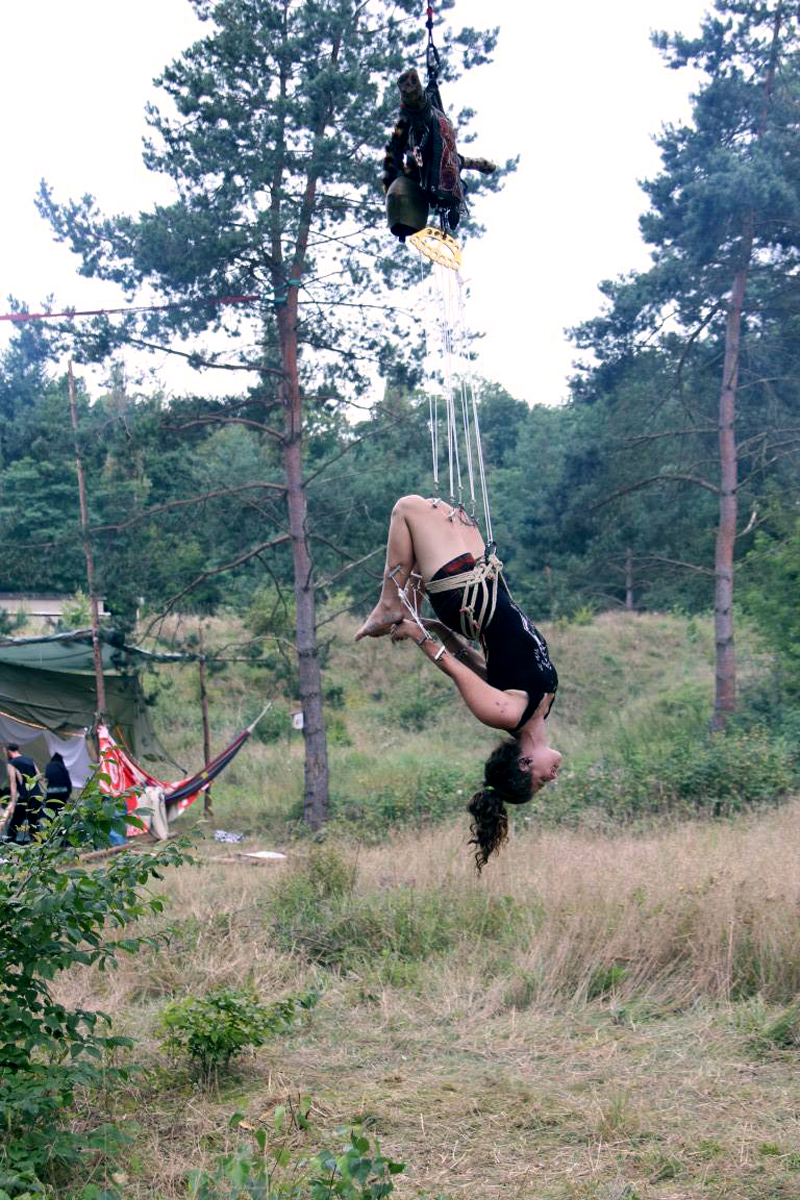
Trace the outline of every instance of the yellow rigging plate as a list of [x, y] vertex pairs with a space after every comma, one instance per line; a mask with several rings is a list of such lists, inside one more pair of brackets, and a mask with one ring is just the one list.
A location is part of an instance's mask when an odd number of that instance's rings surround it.
[[451, 236], [432, 226], [427, 226], [412, 235], [408, 239], [420, 253], [432, 261], [454, 270], [459, 270], [462, 260], [462, 252], [459, 243]]

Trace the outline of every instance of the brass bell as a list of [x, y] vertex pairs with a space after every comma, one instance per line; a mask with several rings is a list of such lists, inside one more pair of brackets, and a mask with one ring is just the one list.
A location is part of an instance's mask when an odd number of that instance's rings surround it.
[[393, 180], [386, 193], [386, 202], [387, 218], [391, 232], [403, 242], [406, 237], [426, 227], [428, 219], [428, 201], [421, 187], [415, 181], [404, 175], [400, 175]]

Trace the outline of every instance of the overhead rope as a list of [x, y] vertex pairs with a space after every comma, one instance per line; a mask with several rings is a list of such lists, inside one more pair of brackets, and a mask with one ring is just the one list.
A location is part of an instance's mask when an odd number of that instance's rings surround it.
[[[461, 248], [449, 231], [457, 227], [464, 205], [460, 173], [463, 166], [489, 173], [495, 170], [494, 164], [484, 159], [465, 159], [457, 152], [454, 129], [445, 114], [438, 82], [443, 63], [434, 38], [434, 8], [430, 1], [425, 8], [427, 37], [425, 56], [427, 77], [424, 89], [415, 69], [405, 71], [397, 80], [401, 101], [400, 114], [385, 153], [383, 181], [390, 229], [402, 242], [408, 238], [421, 255], [420, 282], [424, 280], [423, 258], [431, 262], [427, 312], [423, 325], [427, 374], [439, 376], [447, 435], [447, 464], [450, 502], [452, 508], [470, 506], [470, 516], [476, 516], [476, 473], [483, 509], [488, 558], [494, 546], [485, 464], [480, 435], [477, 388], [473, 377], [465, 317], [464, 288], [460, 274]], [[434, 493], [438, 499], [440, 483], [439, 388], [429, 388], [429, 414]], [[430, 209], [438, 216], [439, 228], [427, 223]], [[468, 479], [468, 502], [465, 496], [462, 462]]]
[[434, 12], [433, 7], [429, 4], [426, 10], [426, 26], [428, 33], [428, 39], [426, 49], [426, 91], [431, 98], [434, 104], [439, 110], [444, 111], [438, 86], [438, 77], [441, 66], [441, 59], [433, 38], [433, 18]]
[[24, 312], [0, 314], [0, 320], [15, 323], [62, 318], [72, 319], [78, 317], [88, 317], [106, 315], [130, 314], [146, 312], [171, 310], [190, 307], [215, 306], [255, 302], [261, 298], [255, 294], [225, 296], [217, 298], [178, 302], [155, 305], [129, 306], [117, 308], [104, 308], [92, 310], [76, 310], [72, 309], [56, 312], [44, 312], [34, 313]]
[[460, 272], [432, 263], [428, 280], [427, 300], [424, 316], [426, 374], [438, 377], [438, 386], [430, 386], [429, 407], [434, 495], [440, 496], [440, 465], [439, 396], [441, 391], [443, 415], [447, 433], [447, 478], [450, 506], [468, 507], [472, 517], [482, 505], [487, 548], [492, 549], [494, 542], [486, 466], [483, 452], [479, 413], [480, 394], [470, 359], [469, 334], [466, 322], [464, 284]]

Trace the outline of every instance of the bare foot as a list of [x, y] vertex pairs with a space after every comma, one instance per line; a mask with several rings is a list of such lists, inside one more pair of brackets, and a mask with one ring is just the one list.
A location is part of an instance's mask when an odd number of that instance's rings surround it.
[[359, 629], [355, 635], [355, 640], [360, 640], [365, 637], [380, 637], [389, 634], [393, 625], [403, 620], [403, 612], [379, 601], [379, 602]]

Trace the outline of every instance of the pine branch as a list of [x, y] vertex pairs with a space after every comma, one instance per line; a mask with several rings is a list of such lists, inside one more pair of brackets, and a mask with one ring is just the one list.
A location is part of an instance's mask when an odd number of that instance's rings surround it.
[[596, 511], [624, 496], [644, 489], [649, 486], [665, 482], [685, 482], [694, 484], [711, 492], [718, 496], [720, 491], [719, 487], [702, 478], [680, 473], [664, 473], [640, 480], [633, 484], [615, 491], [604, 499], [591, 507], [589, 511]]
[[187, 585], [169, 599], [160, 613], [155, 616], [148, 626], [143, 636], [150, 636], [151, 631], [156, 623], [163, 620], [174, 608], [177, 603], [202, 583], [208, 579], [235, 569], [257, 557], [266, 550], [274, 548], [290, 541], [289, 535], [285, 534], [265, 542], [235, 559], [221, 566], [213, 568], [201, 573]]
[[235, 487], [218, 489], [192, 497], [163, 503], [152, 508], [145, 510], [124, 522], [99, 525], [90, 527], [91, 534], [111, 532], [118, 533], [137, 525], [141, 520], [146, 520], [160, 513], [182, 507], [203, 503], [209, 500], [232, 495], [245, 491], [255, 489], [276, 491], [285, 494], [286, 488], [284, 484], [278, 484], [258, 482], [239, 485]]

